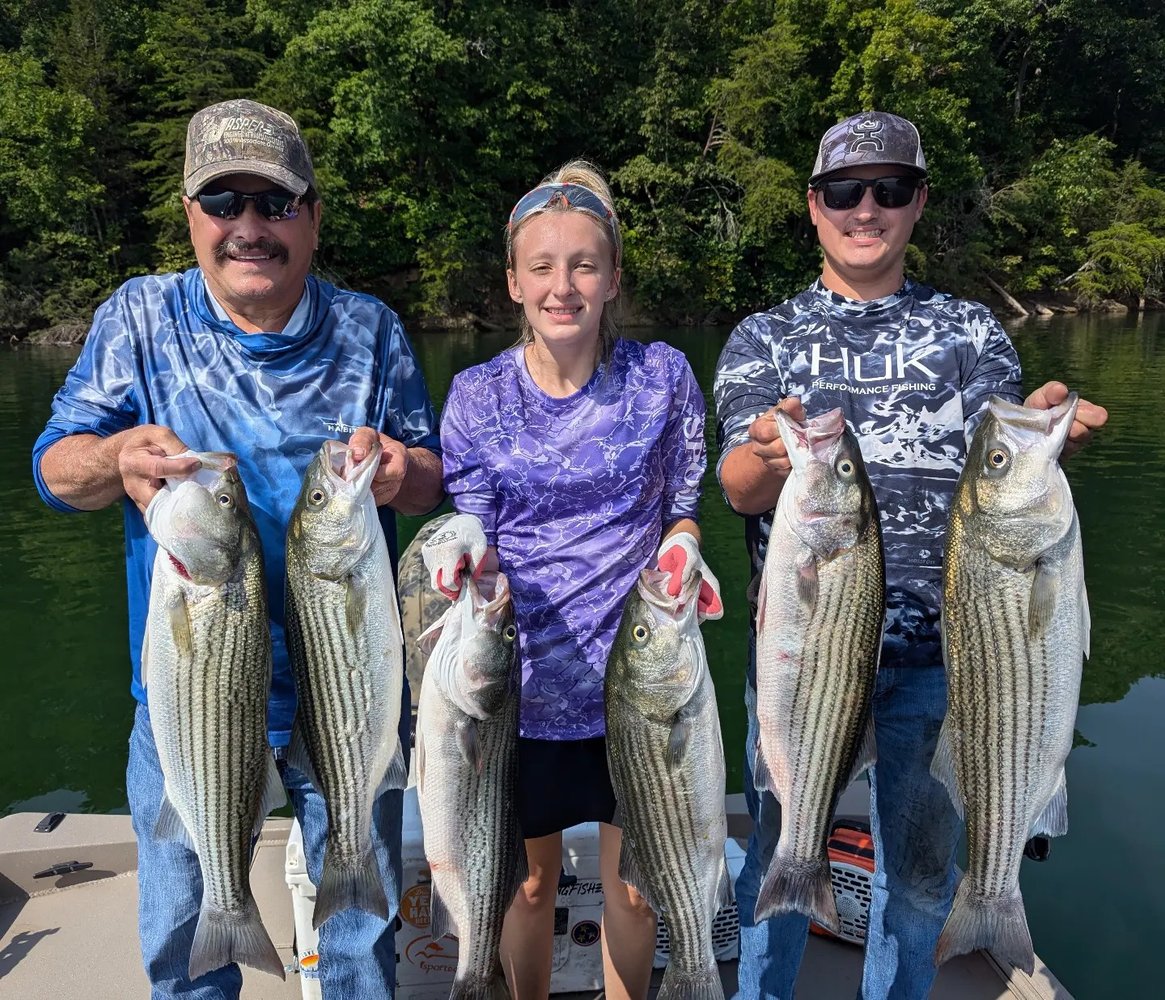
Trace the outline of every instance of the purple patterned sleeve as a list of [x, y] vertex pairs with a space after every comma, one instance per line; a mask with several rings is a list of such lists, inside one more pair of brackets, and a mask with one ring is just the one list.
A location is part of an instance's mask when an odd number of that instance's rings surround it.
[[696, 519], [702, 479], [706, 468], [706, 445], [705, 432], [706, 406], [703, 394], [686, 359], [680, 358], [672, 375], [675, 388], [669, 419], [661, 442], [666, 472], [666, 483], [662, 506], [662, 522], [665, 527], [683, 518]]
[[488, 542], [492, 547], [497, 545], [497, 520], [496, 495], [489, 472], [482, 464], [474, 439], [475, 428], [473, 419], [466, 411], [464, 386], [466, 381], [458, 375], [454, 380], [450, 388], [440, 423], [444, 486], [457, 511], [475, 515], [481, 522]]

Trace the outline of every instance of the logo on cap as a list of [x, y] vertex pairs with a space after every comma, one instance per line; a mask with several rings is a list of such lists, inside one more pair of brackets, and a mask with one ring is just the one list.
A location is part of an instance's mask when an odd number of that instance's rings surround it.
[[884, 128], [883, 122], [873, 118], [867, 118], [852, 124], [850, 131], [853, 138], [850, 144], [850, 152], [857, 152], [861, 150], [871, 150], [875, 152], [883, 152], [885, 147], [884, 143], [879, 134]]

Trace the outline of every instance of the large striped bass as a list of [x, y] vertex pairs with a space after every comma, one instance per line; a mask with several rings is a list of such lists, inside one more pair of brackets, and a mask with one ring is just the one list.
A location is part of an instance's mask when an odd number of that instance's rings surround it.
[[857, 441], [847, 427], [840, 408], [800, 423], [778, 410], [775, 418], [793, 466], [778, 499], [761, 578], [756, 624], [758, 741], [754, 769], [757, 790], [770, 790], [782, 805], [780, 837], [757, 898], [755, 918], [758, 922], [776, 913], [798, 911], [836, 932], [838, 923], [827, 851], [829, 829], [838, 798], [852, 777], [875, 761], [870, 705], [881, 649], [885, 598], [884, 567], [878, 511]]
[[629, 594], [605, 674], [606, 751], [623, 831], [618, 875], [636, 889], [667, 925], [671, 950], [658, 997], [722, 1000], [723, 992], [713, 948], [712, 923], [719, 909], [732, 901], [732, 888], [724, 853], [727, 826], [724, 806], [725, 764], [715, 693], [697, 618], [699, 575], [676, 598], [667, 595], [668, 575], [648, 568], [640, 573], [635, 589]]
[[142, 664], [151, 724], [166, 785], [156, 836], [185, 843], [197, 853], [203, 882], [202, 900], [188, 968], [190, 980], [235, 961], [284, 978], [284, 966], [263, 926], [248, 882], [253, 839], [266, 814], [286, 800], [267, 740], [266, 714], [271, 674], [271, 641], [260, 543], [233, 454], [197, 453], [203, 468], [191, 476], [169, 479], [145, 511], [148, 529], [159, 546], [154, 564]]
[[387, 919], [389, 910], [381, 875], [372, 847], [372, 803], [382, 787], [404, 788], [408, 772], [398, 734], [403, 686], [403, 638], [389, 555], [370, 486], [382, 453], [379, 444], [357, 465], [343, 441], [327, 441], [310, 464], [289, 523], [286, 556], [287, 577], [285, 627], [297, 694], [297, 708], [287, 762], [305, 773], [324, 798], [329, 823], [323, 866], [313, 917], [314, 928], [341, 910], [354, 906]]
[[954, 496], [946, 543], [943, 579], [942, 630], [948, 685], [948, 707], [931, 770], [945, 784], [967, 828], [968, 865], [936, 949], [936, 963], [977, 948], [989, 948], [1030, 975], [1034, 969], [1034, 954], [1019, 886], [1019, 868], [1026, 840], [1035, 835], [1059, 835], [1067, 832], [1065, 762], [1072, 745], [1083, 658], [1088, 654], [1090, 626], [1079, 526], [1068, 483], [1058, 463], [1078, 402], [1075, 394], [1051, 410], [1028, 409], [994, 397], [973, 441]]
[[458, 938], [458, 963], [450, 998], [485, 1000], [508, 996], [500, 968], [499, 951], [504, 917], [528, 871], [516, 808], [519, 699], [515, 629], [508, 582], [504, 574], [486, 574], [476, 581], [468, 579], [453, 603], [421, 639], [431, 650], [422, 682], [417, 725], [417, 784], [426, 858], [431, 868], [431, 934], [435, 940], [450, 932]]

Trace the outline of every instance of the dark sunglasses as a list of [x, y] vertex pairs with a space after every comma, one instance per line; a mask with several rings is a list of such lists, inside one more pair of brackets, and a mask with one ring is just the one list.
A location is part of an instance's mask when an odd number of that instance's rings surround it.
[[585, 211], [614, 227], [614, 215], [610, 207], [605, 204], [600, 197], [588, 188], [573, 183], [540, 185], [525, 194], [514, 206], [509, 221], [510, 230], [526, 216], [560, 204]]
[[819, 181], [813, 186], [814, 190], [820, 191], [826, 207], [832, 210], [849, 210], [859, 205], [867, 188], [873, 188], [874, 201], [883, 208], [901, 208], [910, 204], [922, 182], [917, 176], [898, 175], [871, 179], [849, 178]]
[[254, 201], [256, 209], [261, 216], [270, 221], [290, 220], [297, 217], [301, 201], [300, 197], [280, 188], [252, 194], [229, 190], [210, 193], [200, 193], [196, 197], [201, 209], [205, 214], [227, 220], [236, 218], [243, 213], [246, 201]]

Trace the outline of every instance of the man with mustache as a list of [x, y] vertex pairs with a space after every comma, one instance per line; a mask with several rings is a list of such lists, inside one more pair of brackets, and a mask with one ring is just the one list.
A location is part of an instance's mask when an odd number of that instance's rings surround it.
[[[306, 467], [326, 439], [347, 438], [358, 462], [380, 441], [382, 454], [373, 487], [390, 552], [396, 557], [395, 511], [416, 515], [433, 509], [443, 496], [436, 420], [422, 375], [397, 314], [371, 296], [341, 290], [309, 274], [323, 215], [310, 156], [296, 123], [284, 113], [250, 100], [231, 100], [198, 111], [188, 124], [183, 199], [198, 268], [131, 279], [99, 308], [80, 357], [55, 398], [47, 426], [33, 448], [36, 487], [49, 505], [61, 511], [95, 510], [123, 500], [135, 720], [130, 740], [127, 792], [138, 840], [141, 944], [153, 998], [238, 998], [242, 980], [234, 963], [189, 980], [187, 972], [203, 886], [196, 855], [184, 846], [155, 835], [164, 786], [143, 686], [141, 655], [155, 547], [141, 516], [167, 476], [190, 474], [200, 466], [187, 450], [235, 452], [262, 542], [270, 608], [274, 669], [268, 712], [269, 737], [278, 759], [288, 744], [296, 700], [283, 630], [285, 534]], [[325, 997], [391, 998], [395, 979], [394, 921], [400, 882], [402, 790], [385, 790], [377, 798], [373, 824], [374, 848], [390, 909], [387, 920], [352, 908], [337, 914], [320, 928], [318, 969]], [[284, 765], [281, 772], [304, 833], [309, 875], [319, 884], [326, 824], [323, 800], [304, 774]]]

